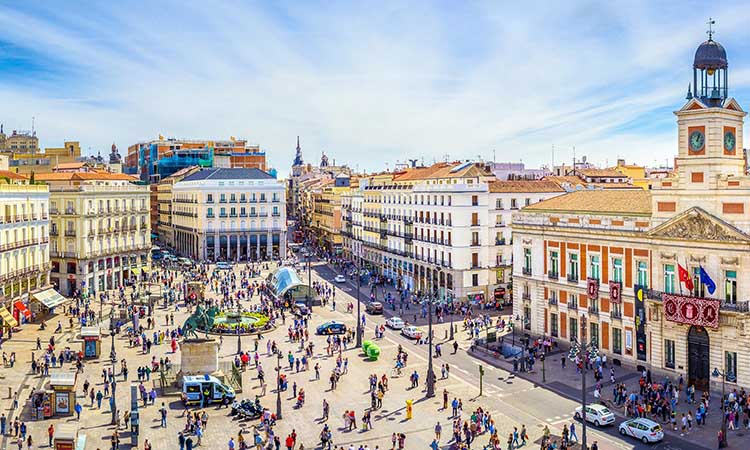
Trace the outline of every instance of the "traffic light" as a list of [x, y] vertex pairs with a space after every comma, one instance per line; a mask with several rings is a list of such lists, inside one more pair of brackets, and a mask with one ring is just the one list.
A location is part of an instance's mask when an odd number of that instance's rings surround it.
[[483, 365], [479, 365], [479, 370], [480, 376], [484, 376], [484, 370]]

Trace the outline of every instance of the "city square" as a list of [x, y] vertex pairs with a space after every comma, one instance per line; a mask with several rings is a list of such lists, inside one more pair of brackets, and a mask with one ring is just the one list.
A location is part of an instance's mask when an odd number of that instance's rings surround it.
[[366, 4], [305, 2], [88, 4], [52, 1], [0, 5], [0, 94], [5, 106], [0, 129], [0, 450], [196, 450], [412, 450], [681, 450], [750, 448], [750, 165], [744, 141], [745, 102], [750, 95], [749, 29], [743, 20], [750, 8], [742, 2], [691, 5], [687, 16], [672, 2], [601, 4], [595, 2]]

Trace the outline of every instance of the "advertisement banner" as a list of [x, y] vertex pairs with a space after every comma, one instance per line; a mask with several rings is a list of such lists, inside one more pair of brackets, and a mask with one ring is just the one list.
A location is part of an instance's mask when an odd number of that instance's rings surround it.
[[621, 304], [621, 290], [622, 282], [610, 281], [609, 284], [609, 298], [611, 303], [616, 304]]
[[714, 328], [719, 328], [719, 318], [720, 300], [716, 299], [691, 297], [673, 294], [663, 294], [663, 302], [665, 319], [676, 323]]
[[646, 295], [645, 288], [640, 285], [634, 285], [635, 297], [635, 306], [634, 310], [636, 330], [636, 349], [637, 359], [643, 361], [647, 361], [646, 343], [647, 345], [646, 326], [646, 312], [645, 303]]

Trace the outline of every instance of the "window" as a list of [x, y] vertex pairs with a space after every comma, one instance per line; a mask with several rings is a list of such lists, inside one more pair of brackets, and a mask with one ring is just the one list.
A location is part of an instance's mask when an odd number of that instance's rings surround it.
[[531, 330], [531, 310], [530, 306], [525, 306], [524, 309], [524, 315], [523, 319], [524, 327], [525, 330]]
[[526, 273], [529, 274], [531, 273], [531, 249], [529, 248], [524, 248], [524, 268]]
[[529, 206], [531, 204], [531, 200], [530, 198], [526, 198], [525, 201], [525, 206]]
[[214, 208], [210, 207], [208, 208], [207, 209], [207, 217], [213, 217], [214, 215], [213, 209]]
[[226, 201], [226, 195], [224, 194], [220, 194], [220, 201], [221, 203], [225, 203]]
[[612, 328], [612, 335], [613, 353], [618, 354], [622, 354], [622, 333], [621, 329], [617, 328]]
[[236, 195], [234, 194], [230, 194], [230, 202], [235, 203], [236, 201]]
[[472, 213], [471, 220], [471, 226], [479, 226], [480, 224], [479, 225], [478, 213], [474, 212], [476, 213]]
[[511, 201], [511, 209], [517, 209], [517, 200], [514, 198], [512, 198]]
[[701, 281], [700, 273], [700, 269], [700, 267], [693, 268], [693, 288], [692, 295], [695, 297], [705, 297], [705, 285]]
[[675, 266], [672, 264], [664, 264], [664, 292], [669, 293], [675, 293]]
[[728, 350], [725, 354], [725, 377], [726, 381], [731, 382], [736, 382], [737, 378], [737, 352], [728, 352]]
[[590, 325], [590, 343], [598, 348], [599, 346], [599, 324], [597, 323], [591, 322]]
[[551, 251], [550, 254], [550, 272], [554, 277], [558, 276], [559, 270], [559, 255], [557, 251]]
[[240, 202], [246, 202], [246, 195], [245, 193], [241, 193], [240, 196]]
[[226, 217], [226, 208], [222, 207], [221, 209], [220, 207], [220, 216], [222, 217]]
[[737, 288], [736, 271], [731, 271], [727, 270], [729, 271], [725, 271], [725, 303], [733, 305], [737, 303]]
[[665, 367], [673, 369], [675, 368], [675, 342], [669, 339], [665, 339], [664, 344], [665, 342]]
[[589, 259], [589, 277], [600, 281], [600, 255], [591, 255]]
[[578, 322], [576, 318], [570, 318], [569, 321], [569, 336], [571, 341], [574, 339], [578, 340]]
[[551, 332], [551, 336], [556, 337], [558, 337], [558, 315], [553, 313], [550, 316]]
[[478, 286], [479, 284], [479, 275], [477, 274], [472, 274], [472, 286]]
[[501, 210], [503, 209], [503, 203], [502, 199], [496, 199], [496, 209]]
[[622, 258], [613, 258], [612, 262], [613, 270], [612, 274], [613, 278], [612, 279], [617, 282], [622, 282], [623, 278]]
[[579, 280], [579, 276], [578, 253], [571, 253], [569, 256], [569, 271], [568, 278], [572, 280]]
[[476, 195], [472, 195], [471, 200], [472, 198], [472, 206], [478, 206], [478, 196]]
[[648, 267], [646, 261], [637, 261], [637, 284], [646, 287], [648, 286]]

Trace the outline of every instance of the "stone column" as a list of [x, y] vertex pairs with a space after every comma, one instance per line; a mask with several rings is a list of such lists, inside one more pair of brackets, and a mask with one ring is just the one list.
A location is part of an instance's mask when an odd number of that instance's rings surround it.
[[272, 235], [269, 231], [269, 233], [267, 233], [267, 258], [271, 260], [273, 253], [273, 244]]
[[214, 258], [215, 260], [218, 259], [220, 245], [219, 241], [219, 237], [218, 233], [214, 233]]
[[250, 235], [248, 234], [246, 234], [246, 258], [249, 258], [251, 253]]
[[226, 235], [227, 239], [227, 245], [226, 249], [227, 253], [227, 261], [231, 260], [230, 259], [231, 251], [231, 244], [230, 235], [228, 234]]
[[259, 260], [260, 260], [260, 234], [256, 235], [257, 240], [256, 245], [257, 243], [256, 252], [256, 259]]
[[239, 234], [236, 236], [237, 240], [237, 247], [236, 258], [234, 259], [239, 259], [241, 253], [240, 251], [241, 247], [240, 240], [240, 236]]

